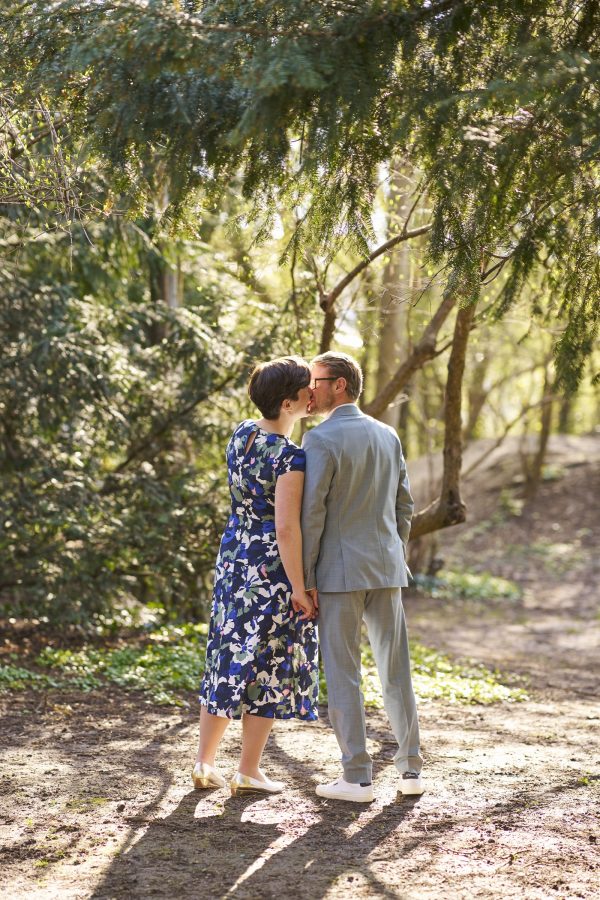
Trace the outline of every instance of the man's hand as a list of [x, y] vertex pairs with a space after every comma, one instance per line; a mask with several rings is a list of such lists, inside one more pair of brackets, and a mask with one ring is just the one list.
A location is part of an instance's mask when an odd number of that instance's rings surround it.
[[318, 592], [316, 588], [313, 588], [306, 591], [306, 592], [311, 598], [313, 603], [314, 609], [318, 612], [319, 607], [318, 596]]

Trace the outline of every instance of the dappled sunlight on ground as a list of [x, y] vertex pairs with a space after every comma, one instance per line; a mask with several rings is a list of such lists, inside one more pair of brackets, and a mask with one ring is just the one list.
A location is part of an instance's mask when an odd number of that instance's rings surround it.
[[[598, 709], [598, 557], [588, 535], [581, 535], [573, 561], [561, 551], [561, 576], [557, 577], [558, 554], [548, 551], [548, 517], [534, 507], [528, 517], [483, 528], [475, 521], [471, 538], [463, 528], [447, 551], [457, 567], [462, 559], [522, 585], [520, 600], [406, 596], [410, 634], [425, 645], [502, 670], [527, 690], [529, 700], [481, 705], [430, 699], [420, 705], [427, 789], [422, 798], [402, 798], [393, 762], [394, 746], [383, 711], [368, 709], [369, 747], [374, 759], [375, 802], [366, 806], [323, 800], [314, 793], [315, 784], [339, 776], [338, 749], [325, 714], [317, 724], [277, 723], [266, 754], [264, 771], [289, 785], [281, 796], [230, 797], [228, 790], [192, 791], [190, 773], [197, 737], [197, 708], [192, 694], [189, 708], [154, 707], [145, 695], [110, 686], [87, 694], [77, 691], [22, 692], [3, 697], [0, 887], [6, 897], [66, 900], [128, 898], [276, 900], [289, 893], [299, 900], [362, 898], [436, 899], [509, 898], [531, 900], [595, 898], [600, 870], [600, 713]], [[588, 475], [581, 473], [580, 484], [552, 485], [551, 508], [580, 500], [579, 522], [589, 531], [592, 517], [587, 507]], [[227, 778], [235, 773], [240, 744], [239, 722], [227, 731], [219, 764]], [[537, 552], [506, 552], [507, 547], [525, 546], [529, 538]]]
[[[270, 776], [286, 779], [290, 788], [280, 796], [230, 797], [227, 790], [192, 791], [189, 771], [196, 735], [195, 711], [139, 709], [130, 695], [119, 697], [121, 731], [97, 743], [101, 697], [95, 694], [79, 705], [71, 696], [70, 730], [78, 734], [78, 749], [61, 739], [61, 723], [50, 716], [37, 726], [33, 710], [25, 703], [10, 714], [10, 744], [5, 753], [4, 861], [11, 864], [11, 896], [107, 898], [125, 896], [276, 898], [284, 881], [301, 898], [354, 896], [433, 897], [443, 884], [449, 896], [542, 896], [549, 890], [548, 873], [570, 885], [568, 896], [591, 897], [590, 887], [599, 873], [596, 843], [600, 790], [593, 773], [600, 755], [597, 733], [592, 733], [594, 706], [583, 701], [542, 702], [486, 707], [445, 707], [431, 702], [422, 713], [428, 789], [420, 799], [400, 796], [384, 713], [369, 712], [370, 743], [375, 759], [375, 802], [365, 806], [323, 800], [314, 795], [314, 782], [338, 776], [337, 752], [326, 720], [304, 728], [293, 723], [277, 723], [264, 765]], [[235, 724], [227, 735], [221, 765], [228, 776], [234, 773], [240, 728]]]

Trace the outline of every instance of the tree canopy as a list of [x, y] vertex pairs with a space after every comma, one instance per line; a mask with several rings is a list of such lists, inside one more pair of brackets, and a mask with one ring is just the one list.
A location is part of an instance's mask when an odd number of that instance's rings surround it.
[[171, 215], [178, 217], [187, 203], [212, 195], [236, 179], [266, 226], [280, 204], [293, 204], [303, 211], [294, 238], [330, 250], [348, 241], [366, 255], [372, 242], [372, 205], [382, 166], [394, 156], [410, 159], [432, 204], [431, 257], [446, 266], [448, 290], [457, 290], [464, 305], [479, 295], [481, 282], [505, 268], [507, 276], [491, 313], [500, 316], [509, 308], [532, 271], [539, 269], [552, 287], [553, 315], [566, 324], [557, 344], [559, 380], [571, 390], [578, 384], [598, 326], [598, 154], [600, 150], [598, 79], [599, 13], [595, 2], [480, 2], [475, 0], [336, 2], [154, 2], [68, 0], [53, 2], [12, 3], [2, 19], [4, 70], [19, 82], [18, 100], [21, 105], [43, 99], [69, 137], [76, 137], [79, 167], [82, 153], [99, 153], [110, 174], [113, 190], [139, 204], [158, 186], [168, 185]]

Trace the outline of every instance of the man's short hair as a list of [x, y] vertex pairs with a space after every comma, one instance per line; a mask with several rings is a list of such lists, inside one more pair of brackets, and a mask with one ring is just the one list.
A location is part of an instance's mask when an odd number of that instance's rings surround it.
[[363, 383], [363, 376], [361, 368], [358, 362], [351, 356], [342, 352], [332, 351], [328, 351], [319, 355], [313, 359], [311, 364], [318, 364], [326, 367], [331, 376], [342, 377], [346, 380], [346, 391], [350, 399], [354, 401], [358, 399], [362, 391]]
[[310, 382], [310, 369], [306, 361], [300, 357], [294, 356], [289, 356], [257, 364], [251, 374], [248, 386], [248, 392], [251, 399], [266, 419], [273, 420], [279, 417], [283, 401], [287, 399], [297, 400], [299, 390], [308, 386]]

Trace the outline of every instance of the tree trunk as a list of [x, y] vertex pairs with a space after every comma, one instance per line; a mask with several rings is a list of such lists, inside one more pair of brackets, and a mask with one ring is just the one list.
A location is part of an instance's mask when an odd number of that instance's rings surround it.
[[551, 430], [553, 407], [553, 387], [550, 376], [549, 367], [547, 365], [545, 373], [540, 420], [540, 430], [537, 450], [526, 472], [526, 480], [524, 492], [525, 499], [530, 500], [536, 495], [541, 480], [544, 461]]
[[477, 437], [477, 428], [482, 410], [487, 399], [488, 391], [484, 386], [485, 377], [490, 363], [490, 357], [484, 354], [482, 359], [477, 360], [472, 372], [467, 391], [468, 405], [468, 414], [463, 436], [466, 443]]
[[574, 397], [570, 395], [562, 398], [559, 409], [558, 422], [557, 430], [561, 434], [568, 434], [572, 433], [572, 421], [574, 410]]
[[163, 286], [162, 297], [164, 303], [171, 309], [177, 309], [182, 305], [183, 291], [182, 275], [180, 258], [178, 256], [175, 264], [173, 265], [165, 261], [162, 277]]
[[466, 517], [466, 508], [460, 496], [460, 473], [462, 462], [462, 426], [461, 419], [462, 397], [462, 386], [468, 340], [475, 312], [476, 302], [459, 309], [456, 317], [453, 342], [449, 362], [444, 411], [445, 435], [443, 455], [444, 467], [440, 497], [413, 518], [410, 537], [414, 539], [430, 532], [463, 522]]
[[320, 354], [329, 351], [331, 347], [335, 333], [337, 314], [337, 310], [335, 302], [328, 304], [321, 304], [324, 314], [319, 351]]
[[[390, 253], [383, 271], [379, 310], [378, 366], [376, 385], [376, 394], [380, 393], [392, 379], [400, 364], [403, 351], [407, 356], [407, 314], [411, 281], [411, 256], [409, 246], [405, 241], [397, 249]], [[390, 187], [388, 226], [388, 233], [393, 232], [396, 221], [405, 221], [410, 211], [410, 190], [407, 192], [407, 178], [401, 166], [395, 166], [392, 172]], [[397, 429], [399, 428], [401, 404], [392, 402], [377, 415], [380, 420]]]

